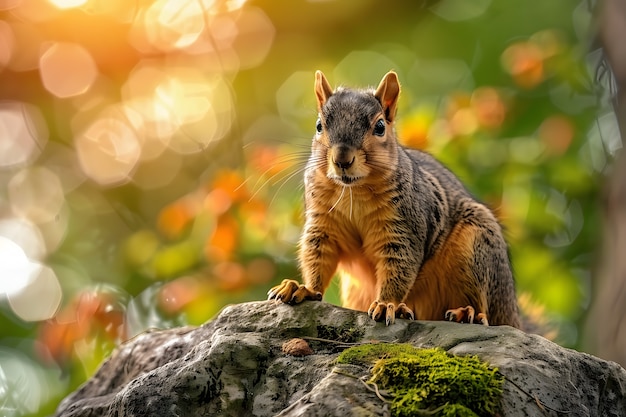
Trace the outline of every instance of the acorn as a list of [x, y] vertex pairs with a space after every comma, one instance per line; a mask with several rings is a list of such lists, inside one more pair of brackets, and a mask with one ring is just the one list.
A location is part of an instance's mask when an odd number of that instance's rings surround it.
[[299, 338], [294, 338], [282, 344], [282, 352], [289, 355], [298, 357], [307, 356], [313, 354], [313, 352], [307, 341], [303, 339]]

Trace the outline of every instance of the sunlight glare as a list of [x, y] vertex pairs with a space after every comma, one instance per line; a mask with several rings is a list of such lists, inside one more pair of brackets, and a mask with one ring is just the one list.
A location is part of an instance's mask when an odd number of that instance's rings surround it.
[[0, 295], [7, 294], [11, 294], [19, 291], [28, 285], [30, 278], [29, 269], [30, 263], [23, 249], [16, 243], [12, 240], [4, 236], [0, 236]]
[[152, 159], [159, 156], [163, 149], [157, 142], [161, 142], [179, 154], [188, 154], [202, 151], [210, 143], [224, 137], [231, 127], [234, 115], [234, 107], [231, 89], [227, 80], [220, 76], [210, 76], [194, 68], [170, 67], [159, 68], [150, 64], [142, 63], [135, 68], [122, 90], [125, 108], [143, 120], [141, 143], [142, 148], [147, 150], [146, 157], [141, 160]]
[[204, 12], [199, 2], [195, 0], [158, 0], [150, 6], [145, 15], [145, 27], [147, 38], [152, 45], [162, 50], [181, 49], [193, 44], [199, 37], [205, 29], [205, 23]]
[[[141, 120], [141, 128], [144, 144], [150, 141], [154, 143], [156, 139], [167, 146], [172, 135], [178, 127], [172, 119], [168, 110], [163, 104], [155, 99], [155, 92], [159, 86], [167, 77], [165, 70], [154, 65], [146, 63], [140, 63], [133, 70], [122, 88], [122, 96], [124, 100], [124, 113], [130, 115], [135, 119]], [[162, 149], [152, 156], [153, 157], [160, 155]], [[137, 121], [132, 123], [137, 126]]]
[[201, 152], [211, 143], [221, 139], [227, 134], [231, 127], [234, 115], [234, 106], [230, 88], [226, 80], [220, 76], [208, 77], [195, 70], [184, 71], [180, 70], [175, 75], [174, 81], [162, 84], [162, 92], [167, 93], [163, 96], [170, 98], [174, 104], [169, 108], [171, 118], [179, 123], [180, 127], [170, 142], [170, 148], [179, 154], [187, 154]]
[[11, 217], [0, 220], [0, 236], [8, 239], [18, 245], [29, 259], [40, 260], [44, 258], [47, 253], [44, 239], [40, 230], [36, 225], [22, 218], [14, 217]]
[[87, 0], [48, 0], [51, 4], [60, 9], [65, 9], [76, 8], [85, 5], [87, 2]]

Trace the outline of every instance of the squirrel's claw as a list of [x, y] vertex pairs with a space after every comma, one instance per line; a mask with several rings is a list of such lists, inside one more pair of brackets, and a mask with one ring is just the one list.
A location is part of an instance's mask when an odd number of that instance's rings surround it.
[[487, 317], [485, 313], [480, 313], [476, 314], [475, 309], [471, 306], [467, 306], [465, 307], [461, 307], [454, 309], [447, 310], [445, 314], [445, 318], [447, 321], [451, 321], [459, 323], [468, 323], [472, 324], [475, 323], [484, 325], [488, 326], [489, 325]]
[[475, 317], [475, 322], [486, 326], [489, 326], [488, 320], [486, 314], [484, 313], [478, 313]]
[[273, 299], [281, 301], [285, 303], [294, 304], [298, 304], [305, 300], [311, 300], [320, 301], [322, 300], [322, 296], [321, 292], [308, 289], [305, 285], [301, 284], [294, 280], [288, 279], [284, 279], [280, 284], [271, 288], [268, 292], [268, 301]]
[[375, 300], [370, 306], [368, 310], [368, 316], [378, 322], [384, 315], [386, 326], [394, 324], [396, 317], [413, 320], [414, 318], [414, 314], [411, 309], [408, 308], [405, 303], [399, 303], [396, 307], [396, 303], [386, 303]]
[[407, 307], [405, 303], [400, 303], [396, 308], [396, 317], [410, 320], [414, 320], [415, 316], [413, 312], [410, 308]]

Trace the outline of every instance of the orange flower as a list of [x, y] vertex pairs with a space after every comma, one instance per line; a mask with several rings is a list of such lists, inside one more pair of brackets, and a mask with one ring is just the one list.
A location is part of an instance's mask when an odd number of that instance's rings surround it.
[[166, 312], [170, 314], [174, 314], [178, 313], [199, 296], [200, 292], [200, 284], [196, 278], [186, 276], [167, 283], [162, 287], [159, 293], [158, 300], [159, 306]]
[[170, 239], [175, 239], [179, 238], [190, 223], [194, 219], [198, 212], [198, 205], [194, 203], [190, 196], [174, 202], [162, 209], [158, 217], [157, 224], [158, 230]]
[[224, 260], [231, 259], [238, 242], [239, 226], [237, 222], [232, 216], [226, 214], [219, 217], [214, 231], [211, 237], [209, 237], [205, 246], [205, 254], [208, 259], [213, 260]]
[[448, 123], [451, 133], [455, 136], [468, 136], [473, 134], [479, 128], [476, 116], [470, 106], [471, 104], [471, 96], [464, 92], [457, 92], [449, 97], [446, 113]]
[[218, 283], [220, 289], [226, 291], [233, 291], [245, 289], [248, 285], [248, 281], [245, 268], [240, 263], [224, 261], [217, 264], [214, 268], [214, 273], [217, 279]]
[[536, 44], [529, 42], [520, 42], [510, 45], [503, 53], [501, 59], [502, 64], [505, 70], [510, 74], [517, 85], [526, 89], [532, 89], [541, 83], [545, 79], [544, 66], [544, 59], [543, 52]]
[[428, 144], [428, 134], [434, 118], [432, 112], [419, 110], [403, 120], [399, 126], [399, 137], [402, 144], [410, 148], [423, 150], [427, 148]]
[[292, 166], [295, 161], [286, 153], [281, 155], [281, 149], [268, 146], [257, 146], [252, 150], [249, 158], [250, 164], [258, 173], [271, 177], [280, 173]]
[[549, 117], [543, 121], [538, 130], [538, 135], [546, 147], [547, 153], [552, 156], [559, 156], [565, 153], [571, 144], [575, 135], [574, 127], [569, 118], [561, 115], [557, 115]]
[[125, 313], [124, 306], [120, 303], [115, 293], [101, 290], [87, 290], [76, 295], [66, 308], [58, 313], [56, 317], [43, 323], [39, 333], [39, 339], [46, 348], [48, 352], [39, 352], [44, 360], [53, 360], [62, 365], [68, 362], [75, 354], [75, 344], [86, 339], [105, 336], [103, 341], [114, 342], [126, 340]]
[[228, 195], [233, 203], [243, 202], [248, 200], [250, 198], [250, 194], [243, 178], [240, 173], [234, 170], [224, 170], [217, 173], [211, 185], [211, 189], [220, 189]]
[[491, 129], [495, 129], [500, 127], [504, 121], [506, 112], [506, 107], [499, 93], [495, 88], [489, 87], [482, 87], [475, 90], [472, 95], [470, 104], [478, 122], [483, 128]]

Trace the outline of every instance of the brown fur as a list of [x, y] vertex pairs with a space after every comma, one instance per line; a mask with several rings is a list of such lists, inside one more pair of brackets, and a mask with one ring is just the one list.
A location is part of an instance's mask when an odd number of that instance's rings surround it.
[[306, 220], [300, 242], [299, 261], [305, 285], [288, 280], [270, 290], [269, 297], [297, 304], [305, 299], [320, 299], [336, 271], [340, 273], [343, 304], [347, 307], [368, 312], [375, 320], [385, 317], [388, 325], [397, 317], [433, 320], [480, 321], [485, 324], [520, 326], [513, 279], [505, 243], [500, 226], [491, 211], [471, 197], [455, 176], [426, 153], [403, 148], [397, 141], [393, 128], [400, 87], [395, 73], [389, 72], [376, 90], [332, 89], [321, 72], [316, 72], [315, 90], [320, 114], [312, 147], [312, 153], [305, 171], [305, 198]]

